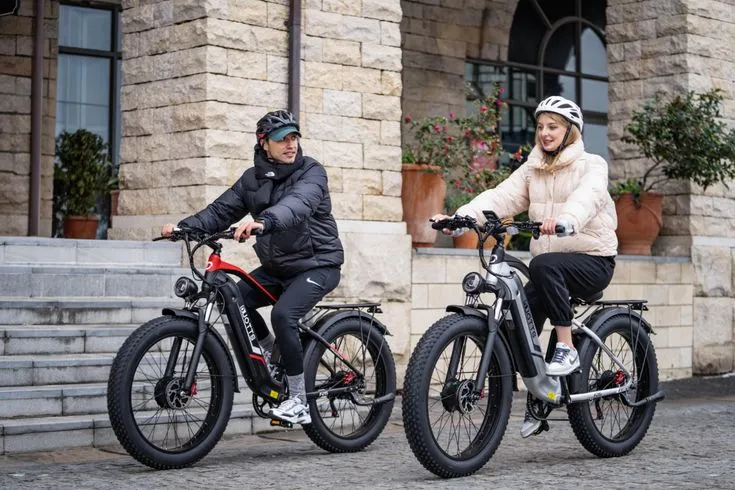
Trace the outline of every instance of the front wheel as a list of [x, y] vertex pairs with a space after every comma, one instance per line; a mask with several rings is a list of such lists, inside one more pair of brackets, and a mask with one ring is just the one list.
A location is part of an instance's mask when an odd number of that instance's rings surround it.
[[119, 441], [129, 454], [142, 463], [156, 469], [171, 469], [189, 466], [208, 454], [221, 437], [228, 423], [233, 401], [234, 374], [223, 346], [212, 334], [207, 336], [197, 367], [195, 380], [191, 390], [184, 389], [184, 381], [198, 335], [198, 326], [193, 320], [168, 316], [155, 319], [139, 327], [124, 343], [113, 362], [108, 383], [107, 400], [111, 425]]
[[310, 439], [321, 448], [334, 453], [355, 452], [363, 449], [376, 440], [388, 422], [394, 403], [396, 388], [396, 377], [395, 366], [391, 351], [383, 335], [367, 321], [357, 318], [345, 318], [328, 327], [321, 335], [355, 370], [351, 368], [320, 342], [312, 342], [305, 355], [305, 383], [307, 392], [316, 394], [309, 401], [312, 424], [302, 426]]
[[[596, 330], [596, 334], [623, 364], [632, 377], [632, 384], [628, 392], [587, 402], [578, 402], [568, 406], [569, 421], [578, 440], [588, 451], [600, 457], [613, 457], [625, 455], [634, 449], [647, 433], [656, 408], [655, 401], [631, 408], [627, 403], [645, 399], [658, 391], [658, 372], [656, 354], [648, 333], [636, 320], [626, 314], [614, 316], [606, 321]], [[625, 374], [599, 346], [589, 338], [585, 338], [579, 348], [581, 372], [570, 376], [571, 393], [581, 393], [612, 388], [620, 386], [626, 382]]]
[[459, 315], [450, 315], [436, 322], [423, 336], [416, 347], [407, 367], [402, 404], [404, 428], [410, 446], [418, 461], [428, 470], [441, 477], [448, 478], [470, 475], [485, 465], [495, 452], [504, 436], [512, 405], [513, 373], [510, 358], [500, 337], [496, 337], [488, 370], [482, 386], [476, 388], [475, 384], [488, 332], [487, 320], [481, 318]]

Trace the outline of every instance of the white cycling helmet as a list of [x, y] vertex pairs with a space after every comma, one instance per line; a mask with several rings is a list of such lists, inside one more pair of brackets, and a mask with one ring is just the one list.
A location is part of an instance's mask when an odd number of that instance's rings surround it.
[[580, 131], [583, 129], [583, 122], [582, 113], [578, 105], [571, 101], [560, 96], [551, 96], [541, 101], [535, 111], [535, 117], [537, 118], [539, 113], [544, 112], [550, 112], [558, 114], [564, 117], [572, 123], [577, 126]]

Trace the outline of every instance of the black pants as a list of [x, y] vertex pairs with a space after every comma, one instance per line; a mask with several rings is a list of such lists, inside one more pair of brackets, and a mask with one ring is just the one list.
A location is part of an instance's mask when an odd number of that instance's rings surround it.
[[[255, 279], [277, 299], [271, 313], [271, 321], [282, 356], [287, 375], [292, 376], [303, 373], [303, 352], [298, 330], [297, 321], [317, 304], [324, 296], [338, 286], [340, 279], [340, 267], [322, 267], [310, 270], [289, 279], [280, 279], [269, 274], [261, 268], [256, 269], [249, 274]], [[255, 290], [242, 280], [238, 284], [258, 339], [265, 339], [269, 334], [266, 324], [256, 309], [270, 304], [261, 292]]]
[[615, 264], [614, 257], [595, 256], [579, 253], [546, 253], [534, 257], [530, 263], [530, 280], [525, 287], [525, 292], [529, 302], [537, 330], [540, 334], [547, 317], [553, 326], [571, 326], [573, 314], [569, 300], [570, 296], [577, 297], [587, 297], [604, 290], [612, 280]]

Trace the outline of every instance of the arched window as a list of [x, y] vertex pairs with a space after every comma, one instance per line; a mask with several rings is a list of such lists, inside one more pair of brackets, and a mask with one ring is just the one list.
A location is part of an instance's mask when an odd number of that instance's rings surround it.
[[608, 160], [607, 141], [608, 84], [606, 45], [604, 37], [606, 0], [519, 0], [510, 33], [507, 63], [503, 63], [469, 58], [465, 76], [470, 88], [470, 98], [481, 97], [494, 82], [506, 88], [504, 94], [510, 107], [502, 123], [503, 143], [508, 150], [514, 151], [520, 144], [533, 142], [535, 127], [533, 112], [539, 101], [551, 95], [560, 95], [575, 101], [582, 109], [585, 122], [583, 135], [587, 151], [599, 154]]

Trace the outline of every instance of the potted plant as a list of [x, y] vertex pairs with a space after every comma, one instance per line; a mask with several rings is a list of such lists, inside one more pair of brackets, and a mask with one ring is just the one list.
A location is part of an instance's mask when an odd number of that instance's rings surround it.
[[[522, 145], [519, 150], [509, 156], [511, 164], [497, 166], [497, 168], [478, 168], [474, 165], [466, 166], [462, 174], [458, 177], [451, 180], [447, 193], [446, 204], [447, 212], [453, 212], [463, 205], [471, 201], [475, 197], [486, 190], [494, 188], [506, 179], [522, 161], [530, 149], [530, 145]], [[478, 238], [475, 233], [466, 233], [453, 238], [454, 248], [478, 248]], [[485, 244], [486, 249], [494, 246], [494, 242], [491, 238]], [[512, 236], [507, 235], [506, 247], [509, 243]]]
[[660, 185], [671, 179], [682, 179], [692, 181], [705, 189], [709, 186], [735, 177], [735, 130], [727, 130], [720, 118], [720, 108], [723, 98], [721, 91], [716, 89], [698, 95], [692, 91], [682, 95], [678, 95], [667, 101], [658, 96], [640, 110], [633, 113], [632, 120], [626, 127], [627, 134], [623, 137], [623, 142], [635, 144], [652, 163], [640, 178], [631, 178], [616, 183], [609, 189], [615, 201], [618, 221], [619, 254], [651, 255], [651, 245], [658, 235], [662, 224], [662, 194], [656, 191]]
[[99, 135], [84, 129], [80, 129], [72, 133], [63, 131], [57, 138], [55, 149], [56, 163], [54, 170], [54, 214], [59, 220], [63, 220], [63, 236], [67, 238], [83, 238], [92, 239], [96, 238], [98, 218], [96, 214], [98, 197], [107, 197], [111, 189], [116, 187], [117, 181], [113, 165], [108, 155], [108, 146]]
[[476, 102], [477, 110], [469, 116], [458, 118], [451, 112], [448, 116], [429, 116], [416, 121], [408, 115], [403, 121], [409, 126], [408, 131], [413, 141], [405, 146], [402, 157], [402, 192], [403, 218], [407, 225], [414, 247], [431, 247], [434, 243], [437, 234], [428, 224], [428, 218], [442, 211], [446, 195], [446, 182], [469, 166], [477, 170], [481, 168], [494, 169], [501, 150], [499, 129], [502, 111], [508, 105], [499, 98], [504, 90], [496, 85], [489, 95]]

